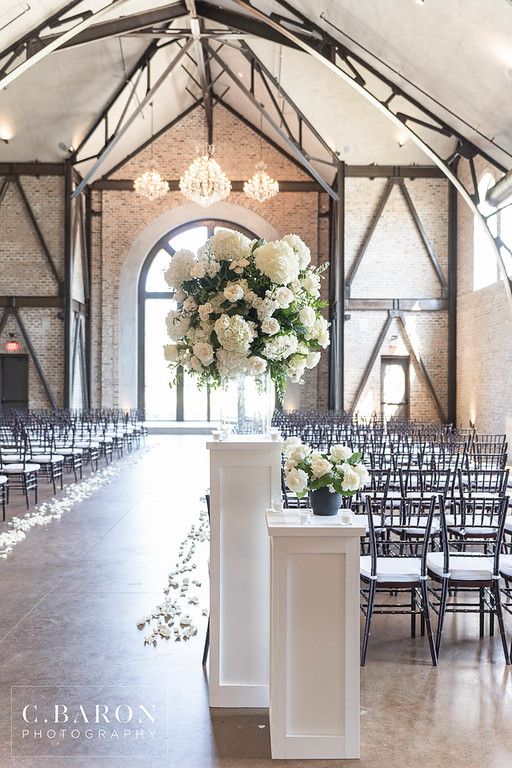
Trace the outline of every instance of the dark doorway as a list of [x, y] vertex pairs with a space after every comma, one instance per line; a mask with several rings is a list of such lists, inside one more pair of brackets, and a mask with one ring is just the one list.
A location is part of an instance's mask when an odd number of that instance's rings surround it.
[[4, 415], [13, 410], [23, 410], [28, 408], [28, 356], [23, 354], [2, 354], [0, 357], [0, 413]]
[[382, 418], [386, 421], [391, 418], [409, 419], [410, 413], [410, 358], [407, 356], [383, 356], [381, 359], [381, 412]]

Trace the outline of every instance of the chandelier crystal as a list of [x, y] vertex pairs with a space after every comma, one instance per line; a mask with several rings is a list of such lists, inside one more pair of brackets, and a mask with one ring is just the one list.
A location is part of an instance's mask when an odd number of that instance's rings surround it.
[[256, 170], [254, 174], [249, 180], [244, 183], [243, 188], [246, 197], [256, 200], [261, 203], [265, 202], [277, 195], [279, 191], [279, 183], [268, 174], [266, 170], [267, 166], [262, 160], [256, 164]]
[[134, 180], [134, 190], [137, 195], [141, 196], [153, 201], [165, 196], [169, 191], [169, 185], [167, 181], [163, 180], [159, 172], [157, 172], [154, 168], [150, 171], [145, 172]]
[[198, 156], [185, 171], [179, 182], [180, 191], [185, 197], [203, 207], [207, 207], [228, 197], [231, 191], [231, 182], [221, 168], [217, 161], [212, 158], [214, 147], [210, 145], [207, 150]]

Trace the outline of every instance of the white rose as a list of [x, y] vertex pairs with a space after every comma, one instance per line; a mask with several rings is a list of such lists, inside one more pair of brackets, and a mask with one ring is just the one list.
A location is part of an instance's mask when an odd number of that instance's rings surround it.
[[171, 310], [168, 314], [166, 320], [167, 331], [170, 339], [176, 341], [182, 338], [188, 330], [190, 326], [190, 318], [183, 315], [179, 310]]
[[254, 254], [256, 268], [274, 283], [281, 285], [286, 285], [297, 279], [299, 272], [299, 259], [291, 247], [288, 243], [281, 241], [267, 243], [255, 249]]
[[361, 479], [359, 474], [350, 464], [346, 463], [341, 465], [340, 470], [343, 474], [343, 478], [341, 487], [343, 491], [354, 492], [360, 488], [361, 484]]
[[180, 290], [176, 291], [176, 292], [174, 296], [176, 302], [181, 303], [186, 299], [187, 295], [181, 288]]
[[308, 477], [307, 473], [299, 469], [293, 468], [285, 475], [285, 480], [286, 484], [291, 491], [295, 493], [302, 493], [307, 490], [308, 484]]
[[164, 359], [168, 362], [177, 363], [179, 354], [178, 351], [178, 347], [174, 344], [167, 344], [163, 346], [164, 352]]
[[267, 297], [268, 298], [263, 299], [262, 298], [258, 304], [257, 311], [258, 317], [261, 321], [266, 318], [271, 317], [277, 306], [276, 302]]
[[305, 370], [305, 359], [302, 355], [294, 354], [288, 360], [288, 369], [287, 373], [292, 382], [296, 383], [300, 382]]
[[308, 272], [306, 276], [300, 281], [303, 288], [310, 294], [315, 297], [320, 297], [320, 288], [321, 282], [320, 277], [316, 274], [312, 272]]
[[274, 294], [274, 298], [278, 305], [283, 309], [288, 308], [294, 299], [294, 295], [290, 289], [284, 286], [282, 286], [275, 290]]
[[263, 320], [261, 324], [261, 328], [262, 332], [268, 335], [274, 335], [280, 331], [280, 325], [277, 319], [271, 317]]
[[317, 351], [313, 351], [307, 354], [306, 361], [306, 368], [311, 369], [315, 368], [319, 362], [321, 357], [321, 353]]
[[195, 356], [199, 359], [204, 366], [210, 366], [214, 359], [214, 351], [212, 345], [206, 342], [202, 341], [194, 344], [193, 348], [193, 352]]
[[353, 455], [353, 451], [350, 447], [343, 445], [335, 445], [331, 447], [330, 454], [332, 458], [336, 462], [345, 462]]
[[196, 309], [197, 305], [195, 299], [192, 297], [187, 297], [183, 303], [183, 309], [186, 311], [192, 311]]
[[201, 319], [203, 319], [209, 316], [214, 311], [212, 305], [209, 301], [204, 304], [200, 305], [199, 304], [198, 311], [201, 317]]
[[171, 288], [180, 289], [184, 282], [191, 278], [191, 269], [194, 262], [194, 255], [192, 251], [185, 249], [181, 249], [175, 253], [171, 260], [168, 268], [164, 274], [165, 280]]
[[201, 279], [205, 277], [206, 274], [207, 264], [204, 260], [198, 260], [200, 261], [195, 261], [193, 265], [191, 266], [190, 273], [193, 278]]
[[353, 468], [355, 472], [359, 475], [360, 483], [360, 487], [362, 487], [368, 483], [370, 479], [369, 473], [366, 467], [363, 463], [357, 463]]
[[229, 316], [224, 314], [215, 322], [214, 329], [220, 344], [225, 350], [236, 353], [246, 355], [249, 349], [250, 344], [254, 337], [254, 332], [252, 327], [239, 315]]
[[309, 248], [300, 237], [294, 234], [288, 234], [281, 239], [288, 243], [292, 248], [298, 257], [300, 269], [305, 270], [311, 261], [311, 253]]
[[311, 449], [309, 446], [302, 444], [293, 447], [288, 455], [288, 459], [298, 463], [302, 461], [311, 454]]
[[219, 263], [214, 261], [213, 261], [208, 264], [207, 268], [207, 272], [208, 276], [213, 277], [220, 271], [221, 267]]
[[324, 475], [329, 473], [332, 469], [332, 465], [326, 458], [320, 457], [312, 461], [311, 466], [311, 470], [314, 476], [318, 478]]
[[252, 376], [259, 376], [263, 374], [267, 369], [267, 361], [262, 358], [258, 356], [252, 356], [247, 359], [247, 372]]
[[296, 446], [301, 444], [301, 439], [297, 436], [289, 436], [284, 442], [283, 454], [288, 455]]
[[229, 283], [224, 289], [223, 294], [227, 300], [233, 303], [240, 301], [244, 298], [244, 292], [242, 287], [234, 283]]
[[299, 318], [302, 324], [307, 328], [312, 328], [316, 321], [317, 317], [316, 313], [312, 307], [305, 306], [301, 308], [299, 314]]

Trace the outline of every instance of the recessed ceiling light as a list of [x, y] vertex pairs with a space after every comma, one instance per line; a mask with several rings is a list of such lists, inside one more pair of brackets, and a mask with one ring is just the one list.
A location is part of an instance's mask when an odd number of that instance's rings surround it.
[[238, 74], [239, 78], [243, 78], [244, 76], [242, 72], [238, 72]]

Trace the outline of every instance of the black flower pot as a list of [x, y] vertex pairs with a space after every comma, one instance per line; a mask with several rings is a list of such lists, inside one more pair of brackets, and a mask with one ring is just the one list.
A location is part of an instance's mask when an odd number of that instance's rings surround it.
[[329, 491], [328, 487], [324, 487], [316, 490], [310, 491], [310, 503], [314, 514], [321, 516], [329, 516], [336, 515], [340, 509], [342, 501], [342, 495], [339, 493], [334, 493]]

